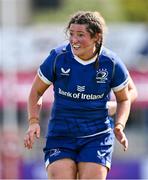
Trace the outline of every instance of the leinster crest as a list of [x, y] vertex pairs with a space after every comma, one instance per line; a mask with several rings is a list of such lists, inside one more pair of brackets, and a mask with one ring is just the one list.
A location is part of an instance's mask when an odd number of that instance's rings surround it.
[[108, 73], [107, 69], [98, 69], [100, 70], [96, 71], [96, 82], [99, 83], [106, 83], [108, 75]]

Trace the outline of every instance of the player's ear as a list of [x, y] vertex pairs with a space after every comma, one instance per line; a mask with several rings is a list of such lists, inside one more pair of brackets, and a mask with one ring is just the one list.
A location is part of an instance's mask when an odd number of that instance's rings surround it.
[[94, 37], [95, 42], [100, 42], [101, 38], [101, 33], [96, 33]]

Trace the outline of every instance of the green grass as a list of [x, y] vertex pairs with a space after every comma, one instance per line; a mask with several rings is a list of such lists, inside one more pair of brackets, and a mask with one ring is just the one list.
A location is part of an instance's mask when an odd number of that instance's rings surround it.
[[[115, 7], [114, 6], [114, 2], [117, 0], [109, 0], [111, 1], [103, 0], [63, 0], [62, 6], [58, 9], [52, 9], [50, 8], [35, 12], [33, 17], [33, 21], [36, 22], [44, 22], [51, 23], [64, 22], [68, 20], [69, 16], [77, 11], [83, 10], [98, 11], [106, 18], [104, 19], [110, 19], [111, 16], [113, 20], [116, 19], [116, 10], [111, 8]], [[112, 16], [109, 14], [108, 13], [108, 8], [110, 12], [114, 12]], [[111, 7], [110, 5], [111, 3]]]
[[147, 11], [148, 7], [148, 0], [61, 0], [62, 4], [60, 8], [54, 9], [50, 8], [34, 12], [33, 15], [33, 22], [42, 23], [52, 23], [67, 22], [69, 18], [69, 16], [77, 11], [81, 10], [85, 10], [98, 11], [102, 14], [106, 21], [139, 21], [148, 22], [148, 15]]

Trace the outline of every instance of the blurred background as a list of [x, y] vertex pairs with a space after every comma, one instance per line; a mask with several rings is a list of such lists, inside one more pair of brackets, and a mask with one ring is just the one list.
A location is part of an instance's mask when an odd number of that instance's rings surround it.
[[121, 146], [116, 142], [114, 151], [112, 168], [108, 175], [108, 179], [148, 179], [148, 140], [147, 136], [148, 128], [148, 10], [148, 0], [80, 0], [0, 0], [0, 179], [43, 179], [47, 178], [44, 167], [43, 154], [42, 150], [47, 129], [48, 117], [50, 114], [50, 110], [53, 99], [52, 90], [45, 93], [43, 107], [41, 113], [41, 138], [37, 140], [32, 150], [26, 150], [23, 146], [23, 137], [28, 127], [27, 120], [27, 108], [26, 103], [33, 79], [40, 64], [48, 55], [51, 49], [66, 40], [65, 35], [65, 28], [71, 14], [79, 10], [87, 10], [100, 11], [106, 20], [108, 31], [105, 40], [105, 46], [115, 51], [122, 59], [128, 68], [131, 75], [136, 85], [138, 92], [138, 98], [132, 107], [126, 130], [125, 130], [129, 139], [129, 150], [124, 153]]

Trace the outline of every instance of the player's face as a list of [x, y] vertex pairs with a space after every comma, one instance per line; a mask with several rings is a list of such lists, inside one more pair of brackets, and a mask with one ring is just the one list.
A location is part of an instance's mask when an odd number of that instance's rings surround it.
[[72, 47], [73, 53], [80, 58], [84, 60], [88, 60], [95, 55], [95, 53], [94, 55], [96, 48], [95, 46], [97, 39], [96, 35], [94, 38], [91, 37], [89, 32], [87, 31], [86, 26], [87, 25], [75, 24], [71, 24], [69, 30], [70, 37], [69, 38], [70, 43]]

